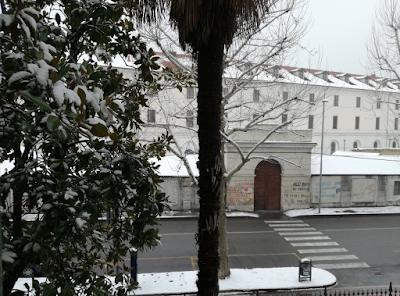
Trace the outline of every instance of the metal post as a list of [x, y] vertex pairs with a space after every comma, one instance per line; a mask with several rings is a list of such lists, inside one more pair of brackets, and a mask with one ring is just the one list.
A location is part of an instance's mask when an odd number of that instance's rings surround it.
[[319, 198], [318, 213], [321, 213], [321, 202], [322, 184], [322, 165], [323, 151], [324, 133], [324, 126], [325, 108], [325, 104], [328, 100], [324, 98], [322, 101], [323, 105], [322, 125], [321, 138], [321, 143], [320, 162], [320, 168], [319, 187]]
[[131, 276], [132, 284], [135, 286], [137, 286], [138, 283], [137, 278], [137, 249], [133, 247], [130, 248], [131, 262]]

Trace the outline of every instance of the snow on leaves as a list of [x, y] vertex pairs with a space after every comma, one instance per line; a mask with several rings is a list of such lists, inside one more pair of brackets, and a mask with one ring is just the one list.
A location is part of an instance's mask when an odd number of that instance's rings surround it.
[[[9, 276], [4, 284], [5, 294], [9, 293], [13, 278], [17, 278], [27, 264], [41, 262], [44, 270], [49, 276], [49, 286], [56, 285], [55, 293], [67, 295], [71, 292], [71, 284], [82, 287], [84, 294], [106, 295], [121, 294], [119, 290], [112, 290], [106, 279], [94, 272], [94, 265], [104, 269], [110, 262], [121, 262], [121, 274], [130, 272], [121, 259], [132, 246], [138, 249], [157, 246], [159, 238], [157, 230], [153, 228], [166, 203], [165, 195], [159, 191], [159, 180], [148, 158], [163, 156], [170, 137], [162, 136], [153, 143], [143, 146], [135, 138], [136, 129], [140, 128], [140, 106], [146, 106], [145, 92], [159, 89], [154, 55], [133, 31], [133, 26], [123, 14], [123, 7], [119, 2], [97, 1], [57, 1], [59, 14], [46, 13], [53, 1], [43, 1], [43, 11], [36, 7], [33, 2], [11, 0], [0, 18], [0, 136], [0, 162], [7, 160], [14, 164], [14, 168], [0, 177], [0, 190], [3, 196], [12, 195], [12, 200], [2, 200], [2, 206], [8, 210], [2, 217], [3, 241], [11, 247], [4, 250], [4, 269]], [[136, 57], [136, 81], [126, 81], [117, 70], [112, 68], [110, 62], [117, 55]], [[105, 222], [103, 218], [108, 212], [110, 219]], [[98, 48], [105, 52], [98, 58]]]

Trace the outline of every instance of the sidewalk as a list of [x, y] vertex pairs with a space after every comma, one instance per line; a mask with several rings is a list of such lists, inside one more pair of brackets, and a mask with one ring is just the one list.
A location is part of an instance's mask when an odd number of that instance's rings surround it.
[[[312, 279], [299, 282], [299, 267], [288, 267], [284, 268], [248, 269], [231, 269], [231, 277], [219, 281], [219, 288], [221, 293], [227, 293], [261, 291], [296, 290], [301, 289], [324, 288], [336, 284], [336, 277], [329, 272], [322, 269], [312, 268]], [[197, 278], [197, 271], [187, 271], [185, 272], [152, 273], [138, 274], [139, 287], [127, 295], [164, 295], [195, 294], [197, 290], [196, 282]], [[26, 291], [24, 284], [26, 283], [32, 286], [32, 282], [30, 278], [19, 278], [14, 288], [19, 290]], [[40, 282], [44, 282], [47, 278], [35, 278]], [[111, 276], [110, 278], [112, 282], [115, 279]]]
[[[312, 274], [311, 281], [308, 280], [299, 282], [299, 267], [283, 267], [285, 268], [247, 269], [231, 269], [231, 277], [219, 281], [220, 292], [224, 293], [229, 292], [238, 292], [291, 290], [329, 287], [336, 284], [336, 276], [325, 270], [316, 268], [312, 268]], [[142, 274], [138, 275], [139, 288], [134, 291], [134, 295], [167, 295], [197, 293], [196, 281], [197, 277], [197, 271], [188, 271], [186, 272], [154, 273]]]
[[[348, 215], [360, 215], [395, 214], [400, 214], [400, 206], [385, 206], [383, 207], [359, 207], [337, 208], [321, 208], [320, 214], [318, 208], [313, 208], [290, 210], [280, 213], [276, 211], [275, 215], [283, 214], [281, 215], [291, 218], [295, 217], [310, 216], [330, 216], [337, 215], [341, 216]], [[198, 218], [199, 213], [196, 209], [195, 211], [189, 211], [185, 212], [177, 211], [169, 211], [164, 213], [159, 219], [176, 218]], [[257, 218], [265, 216], [267, 212], [263, 212], [257, 213], [253, 212], [233, 211], [227, 211], [227, 217], [248, 217]]]

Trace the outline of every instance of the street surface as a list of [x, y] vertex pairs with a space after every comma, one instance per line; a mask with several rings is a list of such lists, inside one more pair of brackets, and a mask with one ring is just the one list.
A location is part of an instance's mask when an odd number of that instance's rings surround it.
[[[262, 218], [228, 218], [228, 244], [231, 268], [260, 268], [298, 266], [299, 258], [308, 258], [313, 260], [313, 266], [325, 269], [334, 274], [338, 280], [338, 284], [335, 288], [363, 287], [361, 288], [380, 287], [387, 288], [391, 281], [395, 287], [400, 285], [400, 215], [345, 216], [288, 218], [284, 216], [264, 214]], [[197, 253], [195, 241], [195, 234], [197, 230], [197, 219], [161, 219], [160, 223], [161, 245], [153, 250], [146, 251], [138, 254], [138, 273], [197, 270]]]

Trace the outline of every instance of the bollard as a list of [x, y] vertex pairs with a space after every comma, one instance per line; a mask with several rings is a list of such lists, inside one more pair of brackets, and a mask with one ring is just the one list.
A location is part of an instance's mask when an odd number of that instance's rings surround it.
[[137, 276], [137, 249], [133, 247], [132, 246], [129, 250], [131, 255], [131, 279], [134, 286], [136, 286], [138, 285]]

